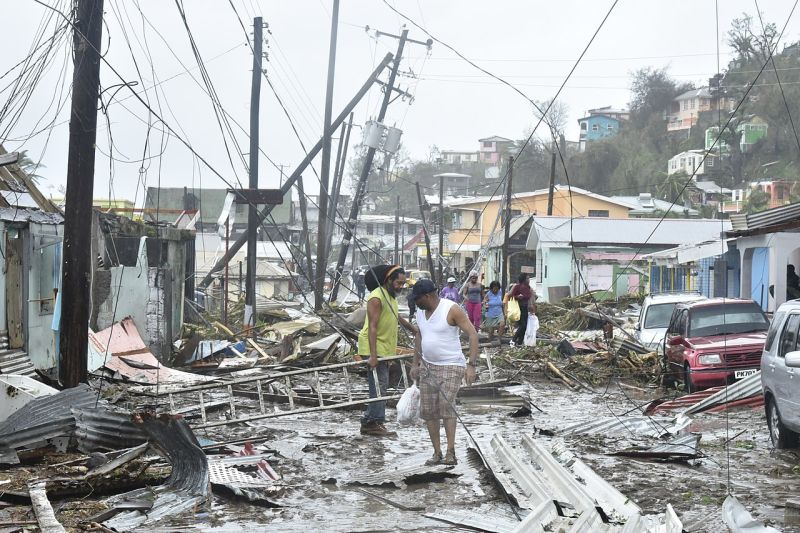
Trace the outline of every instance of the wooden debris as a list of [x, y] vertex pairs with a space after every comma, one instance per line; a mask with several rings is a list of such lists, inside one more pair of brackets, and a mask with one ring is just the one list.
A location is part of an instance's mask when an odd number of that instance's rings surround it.
[[46, 483], [42, 480], [31, 480], [28, 483], [30, 497], [32, 506], [42, 533], [65, 533], [65, 529], [56, 519], [55, 514], [46, 494]]

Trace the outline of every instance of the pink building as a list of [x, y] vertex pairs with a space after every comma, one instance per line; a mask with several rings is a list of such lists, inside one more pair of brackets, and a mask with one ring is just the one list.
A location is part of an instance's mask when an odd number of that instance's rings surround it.
[[515, 142], [510, 139], [498, 136], [479, 139], [480, 146], [479, 151], [480, 162], [491, 165], [500, 165], [503, 156], [514, 143]]

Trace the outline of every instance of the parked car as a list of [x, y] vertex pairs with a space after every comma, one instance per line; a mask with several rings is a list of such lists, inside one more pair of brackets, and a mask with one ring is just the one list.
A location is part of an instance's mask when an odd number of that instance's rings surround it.
[[800, 439], [800, 347], [798, 343], [800, 331], [800, 300], [792, 300], [781, 305], [775, 314], [765, 344], [761, 362], [761, 379], [764, 392], [766, 417], [772, 443], [777, 448], [788, 448], [797, 447]]
[[412, 287], [418, 280], [423, 279], [431, 279], [431, 275], [428, 271], [420, 270], [410, 269], [406, 271], [406, 288]]
[[756, 373], [760, 367], [761, 357], [769, 326], [769, 320], [758, 304], [751, 300], [716, 298], [699, 301], [676, 304], [667, 332], [666, 350], [664, 355], [667, 384], [683, 381], [686, 392], [692, 392], [699, 389], [728, 384]]
[[698, 293], [664, 293], [647, 296], [641, 307], [639, 319], [636, 325], [635, 336], [639, 342], [647, 348], [660, 354], [663, 353], [665, 338], [668, 326], [676, 304], [703, 300], [706, 298]]

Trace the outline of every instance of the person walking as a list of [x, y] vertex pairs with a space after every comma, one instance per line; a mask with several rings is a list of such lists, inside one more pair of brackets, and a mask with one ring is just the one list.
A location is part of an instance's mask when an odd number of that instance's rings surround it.
[[486, 320], [483, 324], [483, 329], [488, 333], [490, 342], [494, 339], [495, 332], [500, 335], [504, 328], [504, 300], [499, 281], [492, 281], [486, 294], [483, 301], [486, 312]]
[[443, 287], [440, 293], [440, 297], [454, 302], [460, 305], [461, 297], [458, 288], [455, 286], [456, 282], [456, 278], [451, 276], [447, 280], [447, 285]]
[[535, 296], [529, 285], [529, 279], [527, 274], [523, 273], [518, 277], [518, 282], [512, 289], [509, 296], [517, 300], [520, 310], [520, 318], [518, 322], [517, 329], [512, 341], [513, 345], [520, 346], [524, 344], [525, 333], [527, 328], [528, 316], [530, 312], [535, 313], [536, 309], [535, 304]]
[[[381, 397], [385, 397], [388, 386], [389, 369], [388, 364], [379, 359], [397, 355], [398, 322], [408, 330], [416, 334], [417, 330], [411, 323], [400, 316], [398, 310], [397, 296], [405, 285], [405, 271], [398, 265], [380, 265], [370, 269], [365, 275], [365, 287], [371, 290], [367, 298], [367, 313], [365, 322], [358, 338], [357, 360], [368, 358], [368, 374], [369, 398], [377, 398], [377, 391], [380, 386]], [[388, 432], [385, 427], [385, 401], [367, 403], [361, 422], [361, 435], [386, 436]], [[374, 381], [377, 373], [378, 384]]]
[[[416, 318], [419, 332], [415, 339], [415, 356], [411, 371], [412, 379], [419, 380], [420, 398], [420, 417], [425, 421], [433, 449], [433, 456], [426, 461], [427, 465], [441, 464], [456, 465], [455, 438], [457, 420], [454, 405], [463, 379], [469, 386], [475, 381], [478, 356], [478, 333], [465, 313], [456, 303], [439, 296], [433, 283], [429, 280], [422, 280], [413, 287], [412, 294], [418, 309]], [[465, 360], [460, 341], [460, 330], [469, 337], [469, 360]], [[441, 449], [440, 432], [443, 423], [445, 430], [447, 447], [444, 456]]]
[[357, 294], [359, 302], [363, 302], [366, 293], [365, 274], [360, 268], [355, 275], [355, 283]]
[[484, 287], [478, 281], [478, 273], [474, 271], [470, 273], [469, 281], [464, 286], [461, 291], [462, 295], [465, 299], [465, 308], [470, 321], [476, 329], [480, 328], [481, 320], [481, 311]]

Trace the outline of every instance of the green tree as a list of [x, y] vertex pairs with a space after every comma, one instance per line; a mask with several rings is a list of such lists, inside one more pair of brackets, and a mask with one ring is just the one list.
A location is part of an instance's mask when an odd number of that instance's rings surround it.
[[768, 208], [770, 198], [768, 194], [759, 188], [752, 189], [743, 204], [742, 210], [747, 213], [753, 213], [762, 211]]
[[45, 165], [36, 162], [31, 159], [28, 154], [28, 150], [23, 150], [19, 152], [19, 157], [17, 165], [38, 185], [43, 176], [38, 174], [38, 170], [45, 167]]

